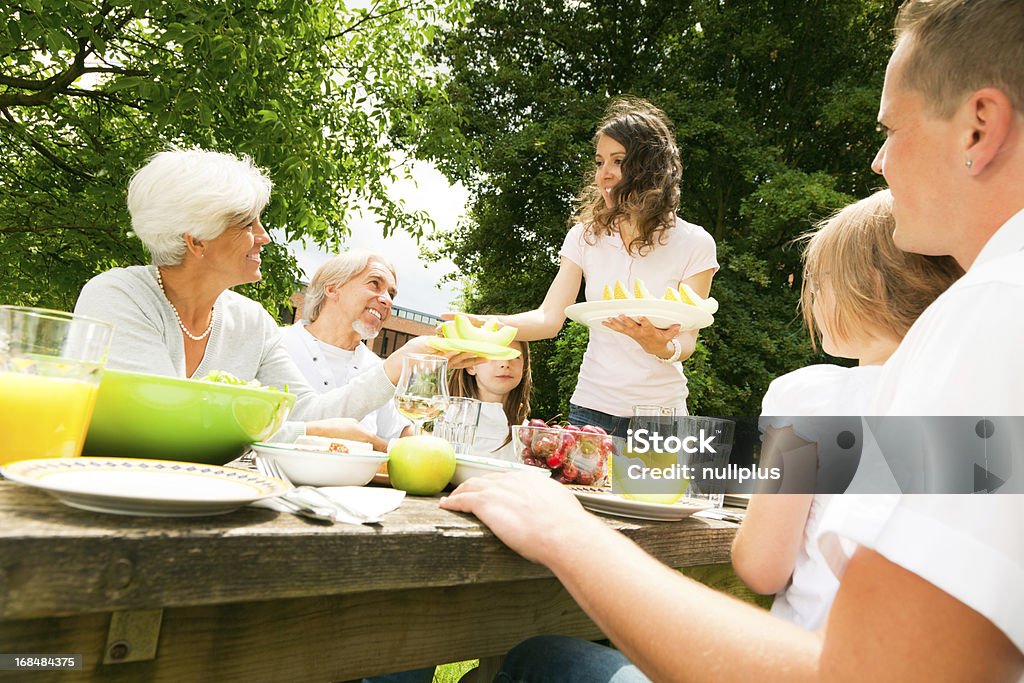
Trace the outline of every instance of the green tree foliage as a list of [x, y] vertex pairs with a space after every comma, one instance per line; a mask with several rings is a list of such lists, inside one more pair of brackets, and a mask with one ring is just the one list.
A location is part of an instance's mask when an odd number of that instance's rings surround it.
[[[897, 3], [874, 0], [838, 0], [824, 9], [800, 3], [752, 2], [745, 0], [627, 0], [617, 3], [557, 0], [478, 0], [467, 25], [447, 32], [435, 50], [453, 74], [452, 101], [463, 117], [462, 134], [482, 151], [478, 167], [443, 166], [450, 178], [462, 181], [473, 192], [470, 215], [458, 233], [438, 238], [472, 284], [466, 303], [479, 312], [510, 312], [538, 306], [557, 268], [557, 251], [565, 235], [574, 197], [590, 170], [594, 127], [612, 96], [627, 94], [648, 98], [666, 110], [675, 124], [684, 164], [681, 216], [704, 226], [717, 239], [722, 267], [711, 289], [722, 305], [715, 325], [702, 333], [698, 353], [686, 364], [691, 386], [690, 409], [705, 414], [757, 414], [765, 387], [773, 377], [813, 361], [796, 309], [800, 281], [799, 250], [789, 244], [818, 218], [883, 184], [868, 168], [878, 142], [874, 121]], [[568, 327], [558, 342], [535, 344], [536, 407], [539, 415], [558, 413], [571, 391], [586, 335]], [[425, 150], [439, 160], [464, 154], [464, 148], [437, 146]]]
[[[391, 140], [396, 129], [413, 139], [426, 129], [436, 145], [454, 146], [451, 122], [432, 115], [451, 116], [439, 74], [424, 53], [439, 24], [458, 22], [467, 8], [465, 0], [376, 0], [368, 7], [348, 10], [341, 0], [323, 2], [247, 0], [225, 3], [190, 0], [23, 0], [5, 4], [0, 20], [0, 273], [0, 302], [70, 308], [84, 280], [112, 266], [145, 262], [141, 246], [131, 235], [123, 198], [130, 174], [152, 154], [172, 144], [248, 154], [269, 171], [276, 188], [263, 222], [289, 239], [306, 239], [336, 249], [357, 201], [379, 214], [388, 228], [420, 234], [430, 219], [391, 201], [385, 186], [401, 169], [405, 152]], [[283, 302], [292, 291], [298, 274], [294, 260], [283, 247], [265, 249], [264, 282], [250, 292], [268, 304]]]

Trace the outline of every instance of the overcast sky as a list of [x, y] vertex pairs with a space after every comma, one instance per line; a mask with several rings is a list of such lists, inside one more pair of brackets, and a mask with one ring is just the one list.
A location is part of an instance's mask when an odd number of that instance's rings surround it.
[[[398, 275], [398, 295], [394, 303], [403, 307], [437, 315], [451, 309], [450, 303], [458, 296], [457, 283], [440, 283], [443, 276], [456, 270], [452, 261], [427, 262], [420, 258], [420, 246], [408, 233], [398, 232], [385, 239], [374, 215], [367, 214], [353, 222], [351, 235], [345, 242], [345, 248], [364, 248], [383, 252], [393, 261]], [[465, 211], [468, 194], [461, 185], [451, 186], [440, 172], [427, 163], [413, 162], [412, 167], [412, 180], [401, 181], [393, 186], [393, 196], [405, 201], [409, 210], [423, 210], [429, 214], [441, 230], [453, 230]], [[307, 281], [321, 264], [333, 255], [322, 251], [303, 249], [298, 243], [289, 246], [303, 270]]]

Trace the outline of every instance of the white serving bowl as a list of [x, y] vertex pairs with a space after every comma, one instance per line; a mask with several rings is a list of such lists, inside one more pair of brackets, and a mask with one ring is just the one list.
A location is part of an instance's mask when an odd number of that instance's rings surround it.
[[451, 480], [452, 486], [457, 486], [468, 479], [477, 476], [516, 471], [528, 471], [537, 473], [543, 476], [550, 476], [550, 470], [527, 465], [521, 463], [474, 455], [464, 455], [456, 454], [456, 470]]
[[271, 460], [281, 467], [287, 477], [296, 485], [327, 486], [363, 486], [370, 482], [382, 464], [388, 461], [387, 454], [377, 452], [340, 454], [311, 452], [289, 448], [287, 444], [256, 443], [251, 446], [260, 457]]

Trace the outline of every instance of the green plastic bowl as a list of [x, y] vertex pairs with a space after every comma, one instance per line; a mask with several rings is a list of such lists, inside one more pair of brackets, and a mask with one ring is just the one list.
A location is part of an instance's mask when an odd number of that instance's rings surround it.
[[279, 391], [107, 369], [103, 375], [82, 455], [163, 459], [221, 465], [239, 456], [249, 444], [267, 439], [282, 425], [295, 403], [295, 395]]

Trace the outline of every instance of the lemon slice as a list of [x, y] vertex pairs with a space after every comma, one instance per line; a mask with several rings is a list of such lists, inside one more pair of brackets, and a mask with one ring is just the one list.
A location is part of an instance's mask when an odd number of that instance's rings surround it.
[[677, 290], [670, 286], [666, 288], [666, 292], [663, 298], [668, 301], [679, 302], [681, 301]]
[[627, 299], [631, 298], [624, 284], [621, 280], [617, 280], [614, 284], [613, 293], [613, 299]]
[[610, 285], [606, 284], [603, 289], [602, 300], [612, 300], [613, 296], [612, 291]]
[[683, 492], [677, 493], [625, 493], [619, 494], [624, 498], [641, 502], [651, 503], [665, 505], [671, 505], [677, 502], [683, 497]]

